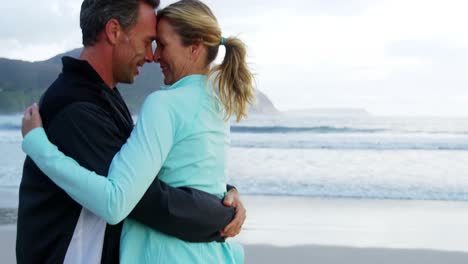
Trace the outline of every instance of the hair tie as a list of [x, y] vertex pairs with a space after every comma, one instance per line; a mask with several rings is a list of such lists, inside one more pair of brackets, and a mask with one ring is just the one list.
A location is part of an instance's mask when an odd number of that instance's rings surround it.
[[221, 45], [225, 46], [226, 42], [226, 38], [222, 37], [221, 36], [221, 40], [220, 45]]

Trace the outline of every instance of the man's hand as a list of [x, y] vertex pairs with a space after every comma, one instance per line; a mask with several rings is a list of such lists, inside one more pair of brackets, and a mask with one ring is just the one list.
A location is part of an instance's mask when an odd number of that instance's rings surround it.
[[225, 196], [223, 202], [224, 206], [231, 206], [235, 208], [236, 212], [234, 219], [220, 232], [221, 236], [226, 237], [233, 237], [239, 234], [246, 218], [246, 210], [240, 198], [239, 194], [235, 188], [229, 191]]

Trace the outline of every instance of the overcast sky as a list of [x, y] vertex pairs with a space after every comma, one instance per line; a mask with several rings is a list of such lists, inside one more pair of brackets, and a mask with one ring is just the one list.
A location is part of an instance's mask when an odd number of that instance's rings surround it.
[[[225, 36], [238, 35], [249, 45], [249, 61], [257, 76], [258, 88], [267, 94], [279, 110], [325, 107], [364, 108], [374, 114], [385, 115], [468, 115], [468, 5], [468, 0], [329, 0], [316, 1], [296, 0], [236, 0], [205, 0], [218, 18]], [[3, 14], [0, 18], [0, 57], [34, 61], [47, 59], [55, 55], [81, 46], [81, 32], [79, 28], [79, 10], [82, 0], [16, 0], [2, 3]], [[162, 0], [162, 7], [172, 2]]]

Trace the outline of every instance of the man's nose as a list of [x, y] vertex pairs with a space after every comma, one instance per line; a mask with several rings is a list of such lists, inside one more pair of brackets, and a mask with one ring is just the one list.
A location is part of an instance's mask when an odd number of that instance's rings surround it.
[[145, 55], [145, 62], [150, 63], [153, 61], [153, 55], [152, 48], [150, 47], [146, 50]]

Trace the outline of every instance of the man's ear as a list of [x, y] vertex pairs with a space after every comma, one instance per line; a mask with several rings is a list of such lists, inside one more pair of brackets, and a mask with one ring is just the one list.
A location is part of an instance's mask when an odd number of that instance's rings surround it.
[[111, 45], [115, 45], [118, 41], [119, 38], [122, 33], [122, 28], [120, 24], [115, 18], [111, 19], [106, 23], [105, 30], [105, 35], [107, 40]]

